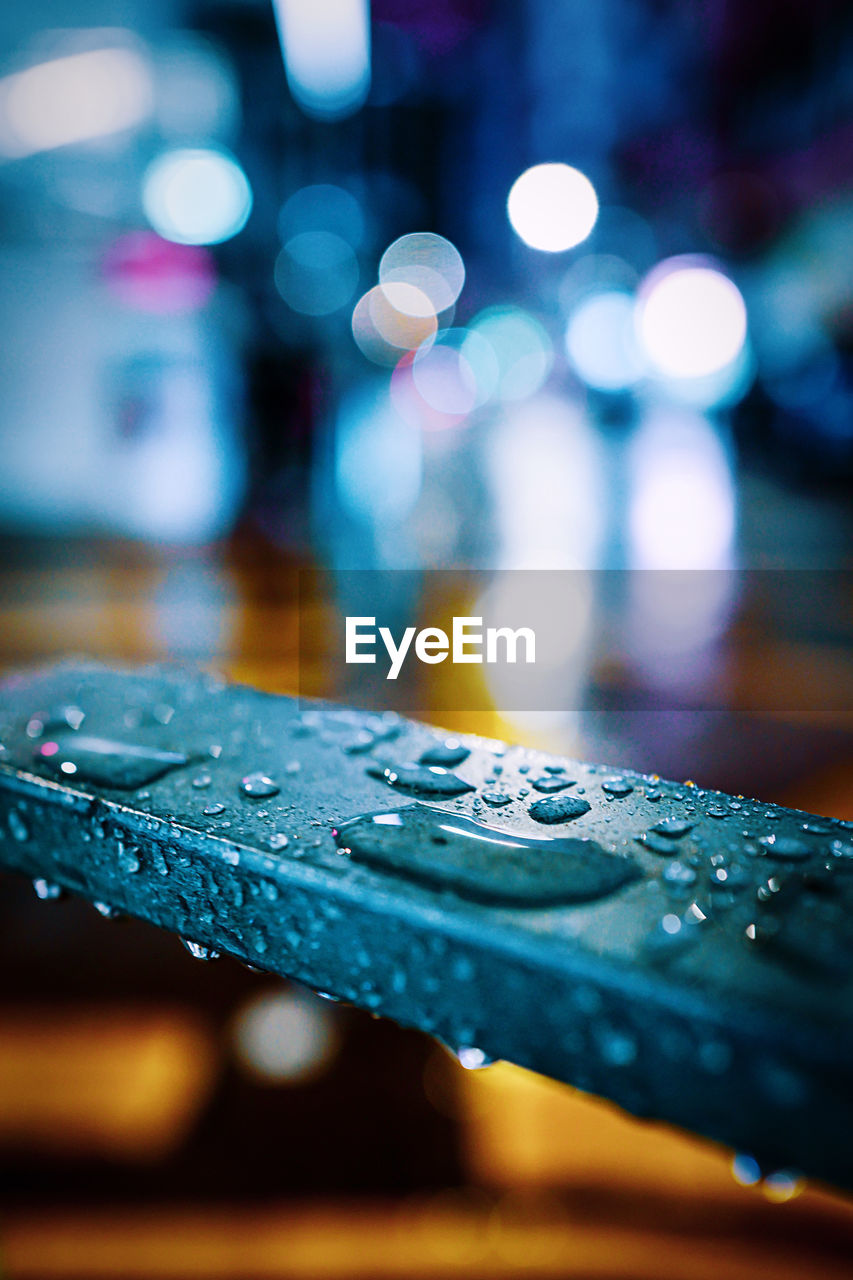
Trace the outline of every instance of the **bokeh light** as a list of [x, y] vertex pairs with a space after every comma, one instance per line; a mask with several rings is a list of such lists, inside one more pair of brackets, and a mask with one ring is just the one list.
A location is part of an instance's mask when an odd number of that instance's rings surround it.
[[508, 196], [507, 209], [511, 225], [520, 238], [532, 248], [549, 252], [563, 252], [583, 242], [593, 229], [598, 215], [598, 201], [594, 187], [587, 177], [576, 168], [562, 163], [544, 163], [529, 168], [515, 181]]
[[537, 392], [547, 380], [553, 364], [553, 349], [549, 336], [540, 322], [519, 306], [496, 306], [485, 309], [474, 318], [468, 327], [471, 340], [463, 346], [464, 355], [476, 366], [478, 345], [476, 339], [481, 338], [486, 340], [497, 362], [497, 379], [493, 394], [504, 402], [523, 400]]
[[763, 1181], [762, 1190], [765, 1198], [775, 1203], [783, 1203], [796, 1198], [802, 1193], [806, 1185], [805, 1179], [796, 1171], [782, 1169], [768, 1174]]
[[645, 279], [640, 290], [637, 315], [637, 330], [645, 352], [652, 365], [664, 375], [675, 378], [697, 378], [717, 373], [735, 360], [744, 346], [747, 330], [746, 306], [737, 287], [727, 276], [704, 260], [690, 257], [676, 257], [661, 262]]
[[634, 315], [634, 301], [631, 295], [619, 290], [602, 290], [590, 294], [579, 302], [570, 316], [566, 332], [566, 348], [569, 361], [576, 374], [591, 388], [608, 392], [626, 391], [643, 376], [644, 366], [635, 336]]
[[237, 162], [224, 151], [199, 148], [180, 148], [165, 152], [148, 167], [143, 180], [143, 206], [151, 226], [165, 239], [184, 244], [216, 244], [230, 239], [244, 227], [252, 208], [252, 192], [245, 174]]
[[384, 287], [379, 284], [362, 296], [356, 305], [352, 318], [352, 331], [356, 343], [366, 358], [379, 365], [395, 366], [403, 352], [413, 350], [430, 340], [436, 334], [438, 323], [434, 308], [425, 294], [414, 286], [401, 283]]
[[352, 248], [340, 235], [327, 231], [305, 231], [289, 239], [277, 258], [274, 275], [276, 287], [283, 300], [294, 310], [306, 315], [322, 316], [331, 314], [345, 306], [351, 299], [358, 283], [359, 269], [357, 258]]
[[465, 416], [486, 402], [497, 385], [500, 371], [495, 353], [486, 339], [465, 329], [447, 329], [439, 332], [434, 341], [423, 344], [416, 353], [412, 367], [412, 377], [415, 387], [426, 404], [440, 413], [454, 416]]
[[327, 183], [319, 183], [302, 187], [293, 193], [284, 204], [279, 219], [279, 233], [284, 243], [303, 232], [327, 232], [342, 238], [354, 249], [361, 248], [365, 233], [365, 220], [361, 205], [352, 193], [338, 185]]
[[177, 314], [195, 310], [206, 303], [216, 286], [216, 274], [211, 255], [201, 246], [172, 244], [149, 231], [128, 232], [114, 241], [105, 254], [102, 265], [103, 276], [111, 293], [125, 305], [151, 314]]
[[117, 133], [139, 125], [150, 115], [154, 101], [150, 69], [145, 58], [133, 48], [112, 47], [75, 53], [41, 63], [6, 77], [0, 83], [0, 154], [16, 158]]
[[268, 992], [252, 999], [238, 1012], [233, 1025], [234, 1048], [239, 1062], [253, 1076], [269, 1083], [288, 1084], [303, 1083], [320, 1075], [330, 1066], [338, 1048], [338, 1037], [331, 1012], [319, 997], [294, 989], [278, 992]]
[[288, 84], [295, 100], [306, 114], [322, 119], [337, 119], [350, 115], [364, 103], [370, 86], [370, 17], [368, 0], [293, 0], [273, 0], [277, 20]]
[[461, 256], [453, 244], [442, 236], [428, 232], [416, 232], [400, 237], [387, 248], [381, 259], [379, 267], [379, 279], [382, 286], [400, 283], [413, 286], [427, 296], [437, 314], [445, 311], [455, 303], [464, 285], [465, 269]]
[[704, 410], [721, 409], [735, 405], [745, 396], [755, 377], [756, 363], [748, 338], [734, 360], [713, 373], [698, 377], [671, 377], [657, 376], [656, 387], [658, 393], [670, 401]]
[[750, 1186], [755, 1185], [761, 1180], [762, 1172], [759, 1164], [752, 1156], [739, 1153], [732, 1158], [732, 1174], [736, 1182], [743, 1186]]

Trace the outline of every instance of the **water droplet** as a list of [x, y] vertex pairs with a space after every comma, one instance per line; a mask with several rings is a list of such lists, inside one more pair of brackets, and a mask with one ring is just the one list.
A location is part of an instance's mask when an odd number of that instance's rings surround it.
[[240, 788], [244, 794], [253, 799], [259, 799], [272, 797], [280, 792], [279, 786], [268, 776], [262, 772], [258, 771], [244, 776], [240, 783]]
[[675, 860], [664, 869], [663, 876], [664, 881], [671, 885], [681, 887], [691, 886], [696, 882], [697, 876], [696, 871], [691, 867], [679, 861]]
[[648, 801], [657, 802], [662, 799], [662, 792], [654, 787], [653, 789], [647, 790], [645, 794]]
[[658, 834], [653, 831], [635, 837], [636, 842], [640, 844], [645, 848], [663, 857], [671, 857], [675, 851], [672, 840]]
[[39, 712], [30, 718], [26, 726], [26, 734], [31, 739], [63, 733], [68, 730], [77, 731], [85, 719], [85, 712], [76, 705], [64, 705], [55, 708], [48, 712]]
[[505, 791], [488, 789], [482, 792], [482, 798], [484, 802], [493, 807], [502, 807], [512, 802], [512, 796]]
[[435, 743], [424, 751], [419, 758], [419, 763], [423, 765], [436, 765], [446, 767], [452, 767], [464, 762], [470, 754], [470, 749], [462, 744], [457, 739], [449, 738], [443, 742]]
[[448, 888], [473, 900], [523, 906], [590, 901], [604, 897], [640, 876], [632, 860], [608, 853], [592, 840], [561, 837], [529, 836], [502, 830], [444, 810], [419, 804], [401, 810], [359, 817], [341, 825], [335, 836], [337, 846], [357, 860], [438, 888]]
[[65, 891], [62, 886], [42, 878], [33, 879], [33, 887], [37, 897], [41, 900], [57, 900], [64, 896]]
[[539, 792], [548, 793], [555, 793], [566, 789], [574, 784], [573, 780], [563, 776], [550, 774], [547, 774], [542, 776], [531, 779], [531, 786]]
[[169, 873], [169, 868], [163, 853], [161, 850], [155, 847], [151, 853], [151, 861], [154, 868], [161, 876], [167, 876]]
[[211, 817], [220, 815], [226, 811], [226, 806], [222, 803], [216, 802], [206, 806], [203, 810], [203, 815], [206, 816]]
[[671, 840], [677, 840], [688, 834], [693, 828], [694, 824], [682, 819], [672, 817], [661, 820], [652, 827], [652, 831]]
[[289, 842], [288, 838], [286, 834], [277, 832], [272, 834], [268, 839], [267, 843], [269, 848], [274, 851], [278, 851], [287, 847]]
[[382, 779], [390, 785], [417, 795], [432, 795], [455, 796], [475, 789], [473, 785], [442, 766], [425, 766], [415, 763], [391, 764], [376, 762], [367, 766], [367, 771], [371, 776]]
[[354, 737], [341, 744], [342, 750], [348, 754], [362, 754], [367, 752], [372, 749], [376, 741], [375, 736], [369, 731], [365, 729], [361, 729]]
[[184, 754], [73, 733], [56, 736], [54, 740], [42, 743], [35, 755], [36, 760], [49, 771], [69, 775], [106, 787], [125, 790], [137, 790], [157, 780], [170, 770], [186, 765], [189, 759]]
[[204, 961], [211, 961], [219, 958], [220, 953], [212, 948], [185, 938], [180, 938], [183, 945], [193, 958]]
[[615, 776], [604, 779], [601, 784], [602, 790], [611, 796], [619, 798], [629, 795], [634, 789], [633, 785], [624, 778], [620, 776]]
[[474, 1046], [460, 1046], [455, 1051], [455, 1055], [462, 1067], [467, 1070], [479, 1070], [493, 1065], [496, 1060], [490, 1057], [482, 1050]]
[[588, 801], [578, 796], [562, 794], [548, 797], [530, 804], [528, 812], [537, 822], [549, 824], [574, 820], [580, 817], [589, 811], [591, 807]]
[[193, 778], [191, 783], [192, 787], [199, 790], [208, 788], [212, 782], [211, 774], [204, 772]]
[[122, 918], [122, 913], [119, 909], [114, 907], [110, 904], [100, 901], [94, 901], [92, 904], [95, 910], [103, 917], [110, 920], [116, 920]]
[[120, 870], [128, 874], [133, 874], [139, 871], [141, 867], [141, 863], [137, 853], [133, 848], [126, 847], [119, 841], [117, 853], [117, 864]]
[[730, 811], [727, 807], [719, 806], [712, 806], [706, 810], [706, 816], [709, 818], [720, 820], [724, 819], [730, 816]]
[[296, 760], [291, 760], [285, 764], [284, 769], [285, 774], [290, 775], [294, 775], [300, 772], [302, 767], [300, 761]]
[[813, 854], [815, 848], [805, 841], [796, 837], [788, 837], [772, 834], [758, 838], [758, 842], [769, 854], [782, 860], [795, 861], [805, 860]]
[[17, 809], [11, 808], [8, 814], [8, 823], [10, 832], [13, 838], [20, 843], [24, 843], [28, 841], [30, 837], [29, 829], [20, 813]]

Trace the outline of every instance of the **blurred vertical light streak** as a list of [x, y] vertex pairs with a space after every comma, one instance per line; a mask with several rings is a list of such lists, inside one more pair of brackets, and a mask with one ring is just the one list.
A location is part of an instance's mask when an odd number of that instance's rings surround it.
[[531, 399], [508, 412], [494, 426], [487, 456], [499, 543], [498, 566], [505, 569], [591, 569], [598, 565], [604, 534], [606, 496], [603, 491], [601, 444], [579, 407], [552, 396], [543, 395]]
[[737, 591], [736, 562], [737, 507], [735, 482], [726, 438], [712, 419], [686, 408], [659, 407], [648, 410], [630, 441], [628, 451], [629, 485], [628, 526], [630, 585], [624, 644], [634, 667], [655, 688], [694, 699], [715, 688], [722, 672], [718, 643], [730, 621]]
[[[506, 725], [556, 749], [576, 750], [579, 713], [589, 675], [596, 614], [597, 577], [592, 571], [599, 566], [606, 532], [607, 505], [601, 441], [579, 406], [555, 396], [540, 395], [514, 407], [494, 424], [486, 458], [495, 514], [498, 569], [528, 571], [498, 574], [473, 612], [481, 612], [503, 624], [532, 626], [537, 636], [537, 689], [528, 682], [527, 689], [540, 709], [553, 705], [555, 688], [561, 705], [570, 711], [517, 710], [517, 692], [497, 668], [483, 668], [490, 694]], [[545, 570], [574, 570], [569, 573], [541, 572]]]
[[370, 0], [273, 0], [274, 8], [289, 87], [295, 100], [305, 113], [316, 118], [332, 120], [345, 117], [355, 112], [365, 101], [370, 85]]
[[736, 497], [730, 459], [722, 435], [710, 419], [690, 409], [658, 408], [648, 411], [630, 442], [628, 458], [631, 484], [628, 518], [631, 568], [648, 569], [713, 570], [730, 568], [733, 562], [736, 526]]
[[21, 158], [55, 148], [117, 133], [141, 124], [153, 110], [153, 90], [149, 66], [140, 53], [130, 48], [115, 47], [91, 50], [53, 59], [7, 76], [0, 81], [0, 154], [10, 158]]

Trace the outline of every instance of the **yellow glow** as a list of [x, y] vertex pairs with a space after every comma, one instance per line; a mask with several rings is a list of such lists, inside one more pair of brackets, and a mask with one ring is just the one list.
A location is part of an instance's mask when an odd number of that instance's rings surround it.
[[41, 1149], [99, 1153], [124, 1159], [154, 1159], [179, 1143], [208, 1096], [213, 1079], [216, 1055], [208, 1034], [193, 1015], [177, 1011], [136, 1012], [99, 1007], [90, 1011], [0, 1011], [0, 1142], [12, 1141]]

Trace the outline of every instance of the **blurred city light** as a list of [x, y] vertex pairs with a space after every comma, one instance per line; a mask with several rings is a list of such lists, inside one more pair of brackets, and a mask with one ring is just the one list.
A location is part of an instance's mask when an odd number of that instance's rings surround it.
[[21, 158], [40, 152], [117, 133], [140, 125], [152, 112], [153, 93], [150, 69], [144, 57], [133, 48], [112, 47], [75, 53], [38, 64], [0, 80], [0, 154], [10, 158]]
[[734, 485], [729, 458], [716, 430], [700, 413], [672, 409], [651, 412], [630, 441], [628, 460], [631, 486], [628, 517], [629, 561], [632, 567], [646, 569], [720, 569], [731, 565], [736, 523]]
[[338, 1037], [331, 1012], [319, 998], [306, 992], [287, 990], [279, 992], [268, 992], [249, 1001], [237, 1014], [233, 1028], [234, 1048], [239, 1061], [253, 1075], [269, 1083], [292, 1084], [302, 1083], [320, 1076], [331, 1065], [338, 1047]]
[[327, 232], [340, 237], [354, 249], [361, 248], [365, 233], [365, 222], [363, 210], [357, 199], [347, 190], [337, 185], [326, 183], [305, 186], [294, 192], [284, 204], [279, 219], [279, 232], [283, 243], [304, 232]]
[[595, 189], [587, 177], [577, 169], [562, 163], [547, 163], [533, 166], [520, 175], [511, 188], [507, 203], [508, 214], [512, 227], [522, 240], [532, 248], [549, 252], [561, 252], [580, 244], [588, 237], [596, 222], [599, 207]]
[[[418, 352], [412, 351], [406, 353], [399, 361], [392, 374], [390, 387], [391, 397], [396, 410], [406, 421], [424, 431], [443, 431], [461, 424], [467, 416], [469, 409], [464, 407], [461, 412], [453, 413], [446, 409], [439, 409], [425, 399], [414, 379], [414, 365]], [[463, 384], [459, 398], [460, 404], [469, 405], [471, 398], [470, 389]], [[450, 378], [451, 389], [461, 371], [451, 365]], [[449, 510], [442, 515], [450, 527], [454, 524], [454, 518]], [[445, 387], [444, 404], [452, 402], [452, 398]], [[431, 375], [438, 381], [438, 371], [434, 369]], [[434, 397], [441, 404], [441, 397]], [[424, 353], [428, 348], [429, 344], [425, 344]]]
[[498, 382], [499, 370], [496, 355], [486, 339], [465, 329], [447, 329], [439, 332], [434, 340], [423, 344], [416, 353], [412, 367], [412, 377], [417, 390], [425, 402], [439, 413], [461, 417], [465, 416], [488, 400]]
[[736, 359], [745, 343], [747, 328], [746, 308], [742, 296], [734, 283], [718, 269], [695, 257], [675, 257], [658, 264], [643, 282], [638, 299], [637, 330], [648, 359], [659, 372], [672, 378], [697, 378], [717, 373]]
[[151, 231], [136, 231], [120, 236], [109, 248], [104, 257], [102, 267], [105, 281], [113, 295], [126, 305], [142, 311], [157, 314], [169, 314], [193, 311], [207, 302], [216, 287], [216, 273], [211, 256], [203, 247], [192, 245], [179, 245], [162, 239]]
[[287, 241], [276, 262], [274, 276], [277, 289], [284, 301], [294, 310], [307, 315], [321, 316], [330, 314], [345, 306], [350, 300], [358, 284], [359, 270], [357, 258], [349, 243], [339, 235], [328, 231], [304, 231]]
[[734, 359], [713, 373], [695, 377], [657, 377], [656, 384], [658, 392], [671, 401], [703, 410], [721, 409], [735, 405], [745, 396], [755, 377], [756, 364], [748, 337]]
[[145, 213], [153, 229], [165, 239], [183, 244], [216, 244], [230, 239], [244, 227], [252, 209], [252, 192], [245, 174], [236, 161], [223, 151], [204, 148], [181, 148], [165, 152], [149, 166], [144, 176], [142, 197]]
[[398, 413], [389, 396], [387, 382], [367, 384], [347, 394], [342, 400], [336, 421], [335, 440], [335, 482], [340, 504], [347, 513], [370, 525], [379, 526], [404, 519], [413, 508], [421, 491], [422, 479], [422, 445], [419, 431]]
[[[477, 315], [468, 327], [473, 342], [478, 338], [485, 339], [492, 351], [497, 362], [498, 375], [494, 393], [498, 399], [508, 402], [522, 400], [536, 393], [548, 378], [553, 364], [553, 348], [549, 337], [542, 325], [526, 311], [517, 306], [497, 306], [488, 308]], [[476, 351], [470, 343], [462, 346], [464, 355], [476, 364]]]
[[419, 232], [406, 235], [393, 242], [385, 251], [379, 265], [379, 280], [382, 287], [400, 283], [413, 286], [428, 297], [436, 314], [445, 311], [455, 303], [464, 285], [465, 269], [461, 256], [453, 244], [442, 236], [428, 232]]
[[512, 569], [547, 569], [590, 568], [598, 566], [605, 530], [607, 507], [602, 444], [595, 427], [572, 402], [544, 394], [512, 407], [492, 427], [487, 463], [495, 513], [498, 567]]
[[331, 120], [349, 116], [365, 102], [370, 86], [370, 13], [368, 0], [273, 0], [289, 88], [297, 104], [310, 116]]
[[566, 333], [566, 350], [572, 368], [587, 385], [598, 390], [610, 392], [626, 391], [643, 376], [644, 363], [636, 342], [634, 320], [634, 301], [630, 294], [619, 290], [602, 290], [588, 295], [577, 304], [570, 317]]
[[400, 284], [384, 286], [377, 285], [362, 296], [354, 308], [352, 319], [352, 332], [357, 345], [366, 358], [379, 365], [395, 366], [403, 352], [416, 349], [435, 335], [438, 325], [436, 314], [428, 297], [413, 285]]

